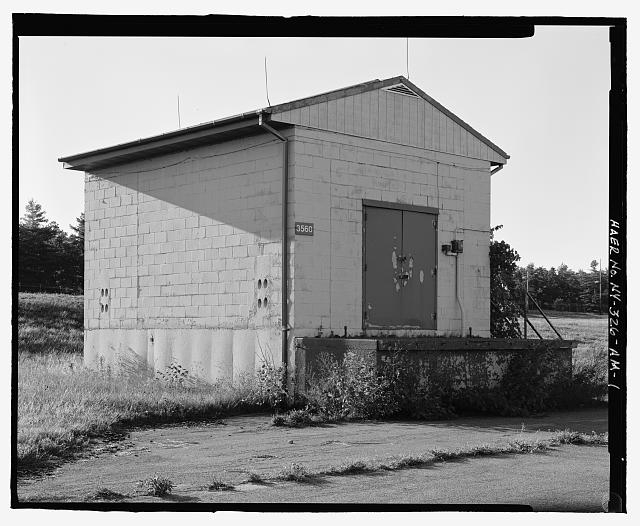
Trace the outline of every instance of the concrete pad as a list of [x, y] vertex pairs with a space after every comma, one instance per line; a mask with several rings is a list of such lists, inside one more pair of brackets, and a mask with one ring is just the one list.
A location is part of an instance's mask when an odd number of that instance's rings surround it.
[[[301, 464], [311, 471], [321, 470], [347, 462], [364, 459], [382, 460], [401, 455], [416, 455], [426, 453], [435, 448], [451, 449], [484, 444], [505, 444], [516, 437], [547, 439], [554, 430], [569, 428], [576, 431], [601, 433], [607, 430], [607, 409], [592, 409], [576, 412], [556, 413], [541, 417], [523, 418], [467, 418], [438, 422], [360, 422], [296, 429], [271, 427], [269, 415], [231, 417], [223, 424], [216, 423], [166, 426], [158, 428], [132, 431], [129, 438], [117, 448], [96, 449], [91, 457], [62, 466], [50, 476], [18, 481], [19, 499], [65, 500], [78, 501], [103, 487], [123, 493], [133, 493], [137, 481], [158, 474], [168, 477], [181, 488], [202, 488], [213, 475], [235, 486], [246, 479], [250, 471], [269, 477], [294, 462]], [[600, 474], [598, 480], [608, 477], [608, 456], [605, 448], [582, 446], [580, 450], [594, 455], [588, 464]], [[474, 478], [470, 474], [457, 480], [461, 488], [469, 487]], [[380, 495], [368, 492], [366, 496], [369, 502], [380, 502]], [[470, 459], [467, 465], [474, 466], [488, 459]], [[535, 465], [545, 455], [532, 455], [531, 462]], [[530, 467], [527, 463], [521, 473], [526, 476]]]
[[[241, 484], [233, 491], [209, 491], [197, 485], [182, 485], [175, 490], [172, 498], [190, 502], [213, 503], [313, 503], [440, 504], [514, 504], [531, 506], [534, 511], [605, 512], [604, 504], [608, 496], [608, 455], [606, 447], [563, 446], [549, 453], [469, 459], [421, 468], [356, 476], [330, 477], [308, 483]], [[158, 497], [136, 497], [135, 502], [164, 502]]]

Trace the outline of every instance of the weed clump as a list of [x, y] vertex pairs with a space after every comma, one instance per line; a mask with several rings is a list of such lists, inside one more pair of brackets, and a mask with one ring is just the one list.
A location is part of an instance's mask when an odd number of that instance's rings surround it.
[[264, 484], [265, 482], [264, 478], [259, 474], [254, 472], [249, 472], [248, 475], [247, 482], [253, 483], [256, 484]]
[[535, 453], [549, 450], [549, 443], [538, 440], [531, 441], [517, 438], [517, 439], [511, 440], [508, 444], [510, 452], [517, 453]]
[[604, 445], [608, 444], [608, 433], [598, 434], [595, 431], [589, 434], [567, 430], [557, 432], [550, 442], [553, 445], [571, 444], [572, 445]]
[[139, 481], [137, 485], [146, 495], [161, 497], [163, 497], [171, 493], [175, 486], [175, 484], [169, 479], [156, 474], [149, 478]]
[[214, 476], [211, 480], [208, 486], [208, 491], [230, 491], [234, 489], [233, 485], [228, 484]]
[[320, 419], [312, 413], [308, 407], [304, 409], [294, 409], [287, 412], [288, 413], [273, 415], [271, 423], [273, 427], [305, 427], [313, 425]]
[[423, 455], [417, 456], [403, 456], [399, 458], [394, 459], [387, 463], [380, 464], [380, 469], [387, 471], [394, 471], [407, 468], [416, 467], [430, 463], [434, 460], [433, 459]]
[[330, 476], [335, 476], [352, 475], [368, 473], [377, 470], [377, 467], [370, 464], [362, 460], [357, 460], [339, 466], [333, 467], [328, 470], [323, 472], [322, 474]]
[[115, 501], [122, 500], [128, 496], [117, 492], [113, 491], [107, 488], [100, 488], [94, 493], [88, 496], [85, 500], [90, 501], [98, 500]]
[[294, 462], [291, 465], [284, 468], [277, 474], [276, 479], [283, 481], [308, 482], [310, 479], [310, 475], [308, 471], [305, 467], [300, 464]]

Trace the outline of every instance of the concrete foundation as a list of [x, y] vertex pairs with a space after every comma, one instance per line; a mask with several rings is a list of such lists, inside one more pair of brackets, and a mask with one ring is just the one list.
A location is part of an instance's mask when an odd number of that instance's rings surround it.
[[571, 377], [572, 363], [572, 352], [575, 342], [566, 340], [538, 340], [429, 337], [425, 338], [352, 339], [346, 338], [296, 338], [295, 343], [295, 369], [296, 387], [303, 393], [314, 374], [321, 374], [322, 355], [328, 355], [340, 362], [348, 352], [356, 353], [378, 367], [395, 353], [402, 352], [425, 381], [436, 380], [453, 389], [470, 388], [487, 388], [496, 387], [504, 377], [511, 359], [521, 353], [544, 353], [545, 359], [552, 360], [548, 381], [552, 382]]
[[277, 329], [157, 329], [99, 329], [85, 331], [85, 365], [95, 369], [108, 368], [120, 374], [134, 373], [150, 376], [165, 372], [173, 364], [179, 364], [191, 379], [213, 383], [232, 379], [236, 383], [243, 375], [253, 375], [262, 362], [273, 363], [276, 367], [281, 365], [280, 340], [282, 333]]

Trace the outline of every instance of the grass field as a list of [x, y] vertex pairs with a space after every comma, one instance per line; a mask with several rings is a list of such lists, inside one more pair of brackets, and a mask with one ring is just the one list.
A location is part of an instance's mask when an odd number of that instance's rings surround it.
[[[81, 296], [20, 293], [19, 297], [18, 342], [18, 419], [17, 458], [20, 471], [38, 469], [49, 462], [74, 456], [93, 437], [98, 437], [127, 425], [213, 418], [234, 413], [271, 409], [269, 402], [255, 382], [238, 387], [226, 385], [188, 387], [177, 384], [168, 385], [153, 379], [111, 376], [104, 371], [98, 372], [85, 368], [82, 363], [83, 333], [83, 301]], [[564, 338], [580, 340], [581, 344], [574, 352], [575, 365], [594, 363], [601, 365], [603, 378], [606, 383], [606, 317], [579, 314], [551, 313], [552, 320]], [[545, 337], [555, 337], [542, 318], [534, 318], [533, 323]]]
[[[563, 339], [580, 341], [578, 345], [573, 352], [573, 359], [574, 369], [593, 365], [598, 371], [602, 383], [607, 384], [608, 336], [608, 320], [607, 315], [601, 315], [585, 313], [571, 313], [551, 311], [545, 313]], [[544, 339], [552, 339], [557, 337], [544, 318], [541, 316], [530, 313], [531, 322]], [[536, 334], [528, 327], [528, 338], [537, 339]]]
[[177, 384], [168, 385], [153, 379], [117, 377], [85, 368], [82, 363], [83, 332], [82, 327], [82, 297], [59, 295], [33, 294], [19, 294], [18, 364], [18, 420], [17, 457], [20, 470], [35, 469], [50, 461], [73, 456], [93, 437], [100, 436], [123, 425], [219, 417], [226, 414], [259, 410], [265, 404], [255, 386], [249, 383], [238, 388], [227, 385], [188, 387]]

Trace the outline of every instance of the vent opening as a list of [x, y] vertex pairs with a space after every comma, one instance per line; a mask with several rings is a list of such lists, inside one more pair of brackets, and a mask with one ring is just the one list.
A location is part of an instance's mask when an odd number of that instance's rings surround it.
[[391, 86], [385, 89], [388, 91], [396, 93], [414, 97], [418, 97], [418, 95], [409, 88], [403, 84], [396, 84], [398, 85]]

